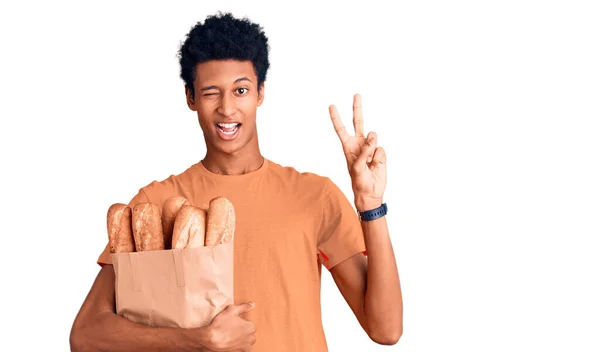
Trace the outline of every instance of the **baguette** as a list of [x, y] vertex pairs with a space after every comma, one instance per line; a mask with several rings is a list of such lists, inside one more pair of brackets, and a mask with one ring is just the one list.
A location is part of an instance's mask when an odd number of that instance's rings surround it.
[[206, 224], [206, 212], [200, 208], [189, 204], [182, 206], [177, 215], [174, 224], [172, 240], [172, 249], [182, 249], [187, 248], [202, 247], [204, 243]]
[[120, 203], [115, 203], [109, 207], [107, 214], [107, 228], [109, 240], [109, 249], [110, 253], [135, 252], [135, 247], [134, 238], [132, 232], [132, 210], [128, 205]]
[[158, 205], [151, 203], [139, 203], [133, 207], [132, 222], [132, 227], [135, 241], [136, 251], [144, 251], [161, 250], [165, 249], [164, 237], [162, 227], [160, 209]]
[[170, 249], [172, 244], [172, 239], [175, 220], [178, 213], [183, 205], [190, 204], [188, 200], [184, 197], [180, 196], [175, 196], [170, 198], [169, 198], [164, 202], [162, 210], [162, 226], [164, 234], [165, 249]]
[[205, 246], [212, 246], [229, 242], [233, 240], [235, 230], [236, 220], [233, 204], [226, 198], [221, 196], [213, 198], [209, 203], [209, 209], [207, 215], [207, 220], [205, 242]]

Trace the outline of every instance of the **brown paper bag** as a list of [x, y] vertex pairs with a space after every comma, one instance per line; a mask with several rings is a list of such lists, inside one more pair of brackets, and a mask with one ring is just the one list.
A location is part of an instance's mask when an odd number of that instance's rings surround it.
[[133, 321], [155, 327], [170, 327], [193, 328], [209, 325], [215, 316], [233, 302], [233, 242], [213, 246], [179, 249], [111, 254], [116, 277], [115, 288], [117, 314]]

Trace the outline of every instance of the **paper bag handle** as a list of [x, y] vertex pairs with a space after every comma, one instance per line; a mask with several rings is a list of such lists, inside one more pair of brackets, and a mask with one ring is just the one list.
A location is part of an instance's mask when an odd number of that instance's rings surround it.
[[185, 282], [183, 270], [183, 263], [182, 254], [181, 250], [171, 250], [172, 254], [177, 283], [177, 287], [181, 287], [185, 286]]
[[134, 292], [141, 292], [141, 283], [139, 277], [140, 276], [136, 274], [138, 271], [138, 259], [137, 255], [133, 254], [135, 255], [128, 255], [131, 269], [133, 288]]

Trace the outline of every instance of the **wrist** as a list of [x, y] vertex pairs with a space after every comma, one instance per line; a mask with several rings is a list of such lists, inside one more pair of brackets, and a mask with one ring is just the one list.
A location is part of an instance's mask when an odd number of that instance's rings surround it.
[[198, 350], [200, 347], [200, 351], [210, 351], [213, 346], [212, 341], [213, 341], [212, 332], [209, 325], [205, 327], [189, 329], [183, 329], [185, 335], [190, 346], [189, 347], [190, 350]]
[[355, 206], [357, 211], [361, 212], [371, 210], [376, 208], [382, 205], [383, 203], [382, 199], [380, 198], [355, 198]]

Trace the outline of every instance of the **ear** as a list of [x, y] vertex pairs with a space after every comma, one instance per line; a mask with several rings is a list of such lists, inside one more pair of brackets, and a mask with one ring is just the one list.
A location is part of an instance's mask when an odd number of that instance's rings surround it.
[[185, 90], [186, 100], [187, 104], [190, 109], [190, 110], [195, 111], [197, 110], [195, 104], [195, 100], [187, 86], [185, 86]]
[[265, 82], [262, 82], [259, 88], [258, 95], [258, 102], [257, 106], [260, 106], [263, 102], [264, 98]]

